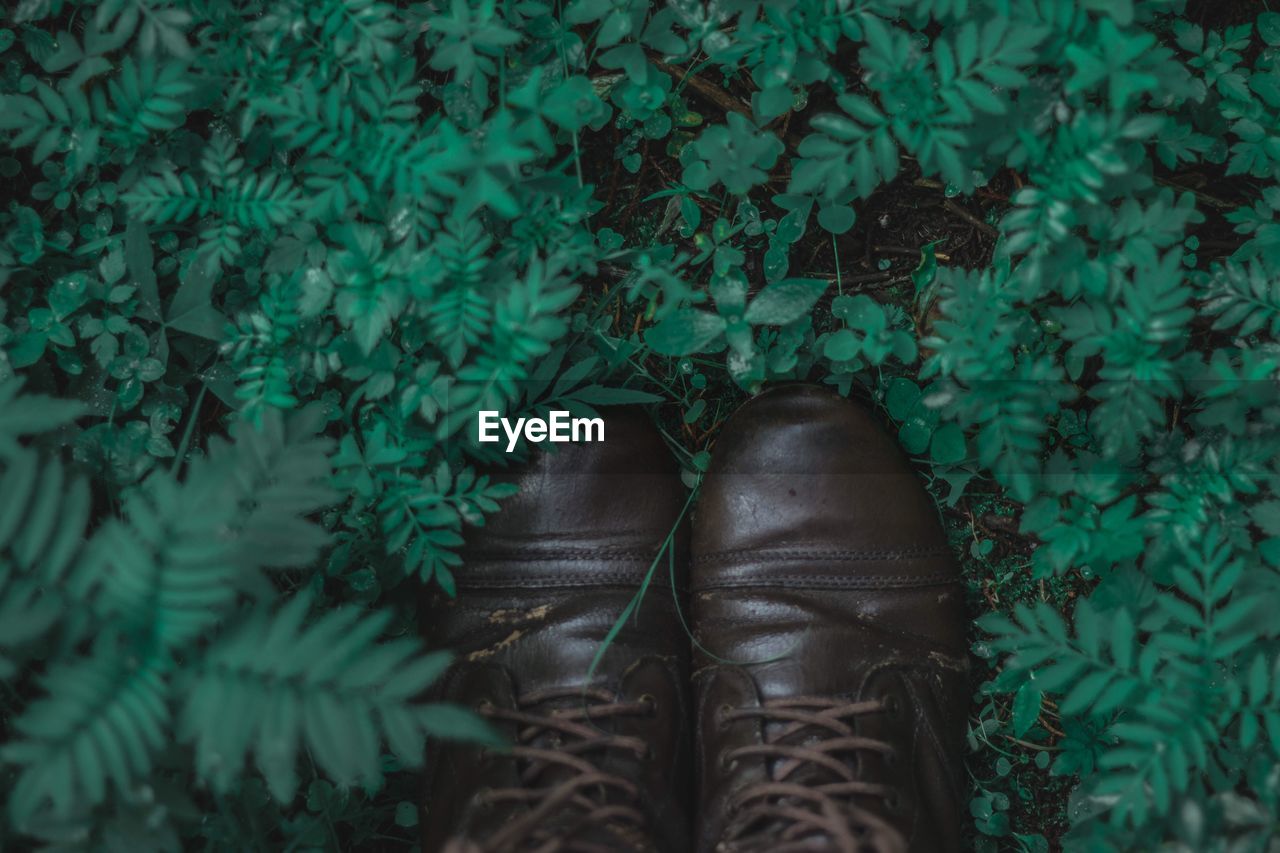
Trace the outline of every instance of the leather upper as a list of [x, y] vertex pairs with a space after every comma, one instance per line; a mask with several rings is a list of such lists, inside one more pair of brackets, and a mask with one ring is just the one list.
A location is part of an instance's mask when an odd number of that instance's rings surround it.
[[[880, 792], [836, 798], [863, 817], [854, 821], [874, 850], [950, 851], [959, 849], [962, 798], [961, 751], [968, 686], [962, 589], [933, 503], [894, 443], [859, 406], [814, 386], [788, 385], [766, 391], [737, 411], [720, 434], [695, 512], [692, 548], [694, 672], [700, 786], [697, 849], [759, 849], [743, 840], [770, 828], [767, 815], [745, 829], [735, 801], [753, 785], [785, 783]], [[748, 803], [782, 813], [818, 806], [777, 795]]]
[[[643, 821], [610, 820], [597, 810], [590, 826], [582, 827], [584, 809], [558, 808], [534, 821], [544, 835], [572, 829], [580, 843], [608, 850], [682, 851], [688, 848], [692, 771], [688, 671], [689, 643], [676, 609], [673, 585], [683, 594], [687, 581], [686, 538], [676, 526], [687, 497], [670, 454], [643, 413], [623, 411], [607, 417], [604, 443], [562, 445], [495, 479], [516, 482], [521, 488], [484, 527], [469, 529], [457, 579], [458, 599], [432, 594], [422, 620], [428, 644], [458, 653], [434, 699], [499, 710], [493, 721], [512, 742], [555, 752], [586, 761], [614, 782], [586, 785], [578, 795], [618, 809], [640, 808]], [[424, 851], [441, 850], [449, 838], [487, 839], [529, 814], [532, 804], [487, 799], [490, 791], [528, 785], [550, 787], [584, 771], [532, 759], [501, 756], [474, 745], [430, 741], [422, 822]], [[577, 736], [503, 718], [502, 714], [550, 716], [560, 721], [583, 715]], [[607, 646], [604, 641], [650, 574], [657, 552], [674, 528], [678, 534], [654, 570], [642, 600]], [[607, 710], [590, 698], [602, 690], [616, 706]], [[614, 738], [615, 747], [583, 745], [596, 736]], [[636, 790], [611, 789], [618, 778]]]

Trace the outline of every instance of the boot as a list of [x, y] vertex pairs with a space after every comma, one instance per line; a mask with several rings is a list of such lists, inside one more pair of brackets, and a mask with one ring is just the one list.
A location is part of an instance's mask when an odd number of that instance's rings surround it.
[[660, 549], [676, 526], [686, 500], [674, 461], [644, 414], [626, 411], [606, 419], [605, 442], [558, 446], [507, 477], [521, 488], [486, 525], [469, 533], [457, 579], [457, 598], [433, 595], [423, 619], [429, 645], [458, 653], [435, 698], [474, 708], [507, 737], [509, 752], [444, 741], [429, 742], [422, 823], [424, 851], [454, 850], [481, 853], [508, 851], [644, 851], [680, 853], [689, 849], [692, 740], [689, 719], [689, 645], [671, 588], [686, 586], [686, 540], [673, 537], [675, 584], [670, 575], [671, 553], [664, 552], [642, 599], [591, 669], [609, 633], [641, 587]]
[[855, 404], [813, 386], [787, 385], [767, 391], [743, 406], [721, 431], [697, 506], [692, 547], [695, 724], [700, 775], [698, 851], [928, 851], [959, 851], [963, 776], [961, 751], [967, 692], [966, 622], [959, 579], [933, 504], [891, 439]]

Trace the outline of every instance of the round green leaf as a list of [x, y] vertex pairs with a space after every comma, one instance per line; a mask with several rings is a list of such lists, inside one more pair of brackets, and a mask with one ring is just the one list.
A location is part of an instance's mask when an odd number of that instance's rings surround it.
[[976, 797], [970, 800], [970, 813], [974, 818], [981, 819], [985, 819], [990, 818], [994, 811], [989, 799], [985, 797]]
[[918, 414], [910, 417], [903, 423], [899, 431], [899, 438], [905, 450], [909, 453], [914, 455], [923, 454], [928, 447], [933, 430], [932, 425]]
[[762, 124], [790, 110], [794, 102], [794, 96], [790, 88], [785, 85], [772, 85], [754, 95], [753, 100], [756, 113]]
[[941, 426], [934, 432], [931, 444], [931, 457], [936, 464], [956, 464], [965, 458], [965, 437], [962, 429], [954, 423], [948, 423]]
[[751, 302], [743, 318], [753, 325], [784, 325], [798, 319], [809, 311], [829, 285], [828, 281], [813, 279], [785, 279], [765, 287]]
[[682, 356], [702, 351], [724, 332], [726, 324], [723, 318], [707, 312], [690, 309], [679, 309], [643, 333], [645, 342], [658, 354], [672, 356]]
[[706, 409], [706, 400], [701, 398], [693, 403], [685, 413], [683, 419], [686, 424], [692, 423], [698, 420]]
[[820, 226], [825, 230], [833, 234], [843, 234], [854, 226], [856, 219], [854, 209], [846, 205], [833, 205], [820, 208], [817, 219]]
[[831, 335], [825, 343], [824, 354], [833, 361], [844, 361], [855, 357], [859, 351], [859, 341], [856, 335], [849, 329], [840, 329]]
[[897, 377], [890, 381], [886, 391], [885, 404], [890, 416], [897, 421], [904, 421], [920, 399], [922, 393], [919, 387], [911, 380], [901, 377]]
[[1275, 46], [1280, 46], [1280, 12], [1265, 12], [1258, 16], [1257, 25], [1259, 34], [1268, 45]]

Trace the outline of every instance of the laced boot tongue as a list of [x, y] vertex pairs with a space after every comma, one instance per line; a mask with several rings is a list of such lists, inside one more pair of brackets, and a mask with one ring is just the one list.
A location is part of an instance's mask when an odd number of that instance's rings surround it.
[[610, 770], [612, 754], [623, 753], [639, 759], [648, 748], [640, 739], [614, 733], [614, 722], [621, 717], [650, 712], [645, 702], [626, 702], [604, 688], [578, 688], [527, 694], [516, 699], [513, 707], [482, 706], [481, 714], [514, 727], [515, 735], [509, 758], [515, 761], [519, 786], [492, 790], [486, 796], [494, 802], [515, 802], [525, 807], [519, 816], [500, 827], [482, 843], [482, 850], [612, 851], [617, 850], [647, 851], [653, 848], [643, 829], [644, 817], [637, 805], [639, 791], [631, 780]]
[[889, 744], [864, 732], [861, 721], [884, 712], [882, 702], [818, 697], [767, 700], [761, 709], [743, 709], [734, 715], [761, 716], [765, 744], [739, 751], [739, 757], [764, 756], [769, 780], [746, 788], [740, 800], [737, 818], [738, 845], [728, 845], [727, 850], [828, 850], [891, 853], [907, 850], [901, 834], [881, 816], [885, 802], [897, 797], [891, 786], [874, 771], [894, 751]]

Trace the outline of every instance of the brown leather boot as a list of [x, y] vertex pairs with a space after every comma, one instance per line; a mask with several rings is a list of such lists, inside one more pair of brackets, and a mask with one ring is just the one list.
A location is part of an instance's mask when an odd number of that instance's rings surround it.
[[[458, 660], [444, 678], [437, 698], [478, 709], [513, 744], [506, 754], [456, 742], [430, 742], [422, 819], [424, 851], [591, 851], [688, 851], [693, 742], [689, 724], [689, 642], [674, 606], [668, 555], [663, 555], [644, 598], [609, 645], [589, 681], [590, 667], [611, 628], [639, 590], [661, 545], [671, 533], [687, 500], [674, 463], [652, 424], [641, 413], [625, 412], [607, 418], [604, 443], [561, 445], [556, 453], [539, 453], [526, 468], [510, 476], [521, 488], [483, 528], [471, 531], [457, 577], [457, 599], [435, 595], [423, 617], [430, 646], [455, 650]], [[678, 586], [686, 585], [684, 541], [674, 543]]]
[[893, 443], [860, 407], [816, 387], [790, 384], [767, 391], [742, 407], [722, 429], [694, 518], [692, 575], [696, 720], [700, 780], [698, 851], [951, 851], [960, 849], [963, 729], [967, 699], [966, 620], [957, 573], [933, 504]]

